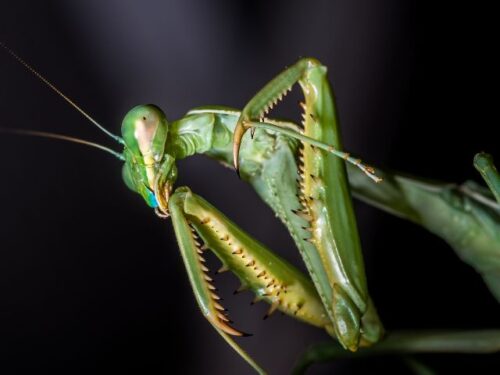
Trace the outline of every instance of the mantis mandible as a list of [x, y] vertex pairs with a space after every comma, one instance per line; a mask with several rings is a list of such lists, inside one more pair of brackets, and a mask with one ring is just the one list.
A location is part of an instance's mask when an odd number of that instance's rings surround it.
[[[123, 180], [130, 189], [139, 194], [160, 218], [171, 218], [180, 251], [196, 301], [203, 315], [229, 344], [259, 372], [264, 372], [230, 337], [246, 335], [234, 327], [227, 316], [205, 264], [204, 252], [211, 250], [223, 264], [222, 269], [230, 271], [241, 280], [240, 290], [251, 290], [257, 298], [270, 304], [267, 316], [278, 310], [290, 316], [323, 329], [349, 350], [356, 351], [359, 347], [372, 345], [380, 340], [384, 331], [368, 292], [359, 238], [344, 163], [353, 164], [375, 182], [381, 182], [372, 169], [343, 151], [339, 133], [337, 113], [325, 66], [314, 58], [302, 58], [267, 83], [241, 111], [216, 105], [192, 109], [182, 118], [169, 122], [160, 108], [154, 105], [139, 105], [130, 110], [123, 119], [120, 136], [115, 135], [104, 128], [17, 55], [2, 44], [11, 55], [94, 124], [124, 148], [121, 153], [91, 142], [63, 135], [29, 130], [2, 130], [20, 134], [61, 139], [96, 147], [108, 152], [123, 161]], [[195, 154], [204, 154], [236, 170], [241, 179], [249, 183], [288, 229], [306, 265], [308, 276], [258, 242], [208, 202], [187, 187], [174, 187], [178, 173], [176, 161]], [[300, 86], [305, 100], [300, 103], [303, 120], [301, 124], [268, 118], [267, 114], [297, 82]]]

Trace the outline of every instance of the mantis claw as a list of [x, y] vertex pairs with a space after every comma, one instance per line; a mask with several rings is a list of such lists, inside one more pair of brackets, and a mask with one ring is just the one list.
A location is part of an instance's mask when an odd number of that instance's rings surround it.
[[164, 213], [159, 207], [155, 207], [157, 208], [154, 208], [154, 211], [157, 216], [162, 219], [166, 219], [170, 216], [169, 215], [168, 213]]
[[249, 128], [245, 123], [247, 122], [241, 118], [241, 116], [237, 123], [234, 131], [233, 138], [233, 164], [237, 174], [239, 178], [241, 178], [239, 170], [239, 153], [242, 139], [244, 135]]

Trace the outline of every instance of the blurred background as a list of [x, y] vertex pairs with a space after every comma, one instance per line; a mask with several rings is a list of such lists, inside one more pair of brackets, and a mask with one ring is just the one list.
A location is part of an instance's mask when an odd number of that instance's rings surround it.
[[[327, 66], [337, 99], [345, 147], [368, 162], [425, 177], [453, 182], [480, 180], [472, 166], [473, 154], [483, 149], [500, 159], [494, 83], [498, 77], [495, 34], [491, 8], [416, 6], [416, 1], [168, 1], [19, 1], [0, 4], [0, 38], [112, 132], [119, 132], [122, 116], [136, 104], [154, 103], [162, 107], [171, 121], [197, 105], [219, 104], [240, 108], [270, 79], [301, 56], [315, 56]], [[102, 372], [129, 374], [251, 374], [249, 367], [229, 348], [198, 312], [169, 221], [159, 220], [137, 195], [129, 192], [121, 180], [121, 164], [104, 153], [62, 142], [0, 135], [0, 373], [5, 374], [47, 373], [86, 374]], [[499, 307], [474, 270], [461, 262], [444, 242], [419, 228], [356, 202], [370, 290], [386, 328], [467, 328], [498, 327]], [[285, 229], [252, 190], [231, 171], [202, 156], [179, 162], [179, 185], [189, 185], [261, 241], [302, 268], [301, 261]], [[112, 142], [5, 53], [0, 53], [0, 107], [3, 127], [35, 129], [69, 134], [113, 146]], [[235, 277], [225, 273], [215, 278], [236, 327], [255, 335], [238, 341], [272, 374], [289, 374], [297, 356], [310, 344], [329, 340], [323, 332], [278, 314], [263, 322], [266, 304], [249, 305], [252, 293], [231, 296], [238, 283]], [[355, 361], [342, 361], [314, 366], [310, 374], [407, 373], [397, 357]], [[423, 362], [444, 373], [460, 370], [484, 374], [498, 372], [498, 356], [420, 356]], [[282, 114], [295, 116], [296, 102], [290, 99]]]

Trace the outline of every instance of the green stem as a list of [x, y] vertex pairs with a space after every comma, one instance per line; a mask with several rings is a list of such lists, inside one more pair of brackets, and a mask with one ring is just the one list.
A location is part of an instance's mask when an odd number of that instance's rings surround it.
[[403, 360], [407, 366], [411, 369], [414, 374], [419, 375], [436, 375], [436, 373], [431, 369], [425, 365], [421, 362], [410, 356], [405, 356]]
[[416, 332], [408, 331], [401, 331], [388, 333], [385, 339], [379, 343], [371, 347], [361, 349], [356, 352], [350, 352], [345, 350], [336, 341], [314, 345], [305, 352], [299, 360], [293, 372], [296, 375], [303, 374], [311, 364], [319, 362], [326, 362], [343, 358], [356, 358], [380, 355], [393, 355], [423, 353], [455, 353], [478, 354], [486, 354], [500, 352], [500, 330], [479, 330], [477, 331], [420, 331]]

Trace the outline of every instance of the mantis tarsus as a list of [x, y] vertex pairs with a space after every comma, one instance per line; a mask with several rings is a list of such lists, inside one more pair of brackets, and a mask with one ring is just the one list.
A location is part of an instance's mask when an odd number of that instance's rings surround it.
[[[326, 75], [326, 68], [315, 59], [304, 58], [282, 72], [253, 97], [241, 111], [225, 107], [202, 107], [191, 110], [182, 118], [169, 123], [161, 109], [153, 105], [140, 105], [129, 111], [123, 120], [121, 138], [107, 131], [50, 83], [10, 50], [6, 48], [9, 53], [92, 122], [124, 147], [122, 154], [93, 143], [55, 134], [31, 131], [16, 131], [22, 134], [63, 139], [83, 143], [103, 149], [124, 161], [123, 178], [129, 188], [142, 196], [159, 217], [171, 218], [181, 253], [196, 300], [203, 314], [228, 343], [237, 351], [259, 372], [264, 372], [230, 337], [246, 335], [234, 327], [225, 313], [204, 263], [204, 251], [211, 250], [223, 263], [222, 269], [232, 271], [242, 282], [241, 290], [248, 289], [255, 293], [257, 299], [271, 304], [268, 315], [276, 310], [323, 329], [338, 340], [343, 347], [352, 351], [374, 344], [382, 338], [384, 331], [368, 293], [356, 224], [354, 216], [345, 167], [345, 161], [376, 182], [380, 182], [373, 169], [342, 151], [334, 100]], [[186, 187], [173, 188], [178, 173], [175, 161], [197, 153], [206, 155], [228, 166], [233, 165], [241, 178], [251, 184], [259, 195], [273, 210], [290, 232], [309, 272], [309, 277], [259, 243], [206, 201]], [[266, 117], [267, 113], [296, 83], [300, 84], [305, 100], [299, 104], [303, 111], [302, 125]]]

